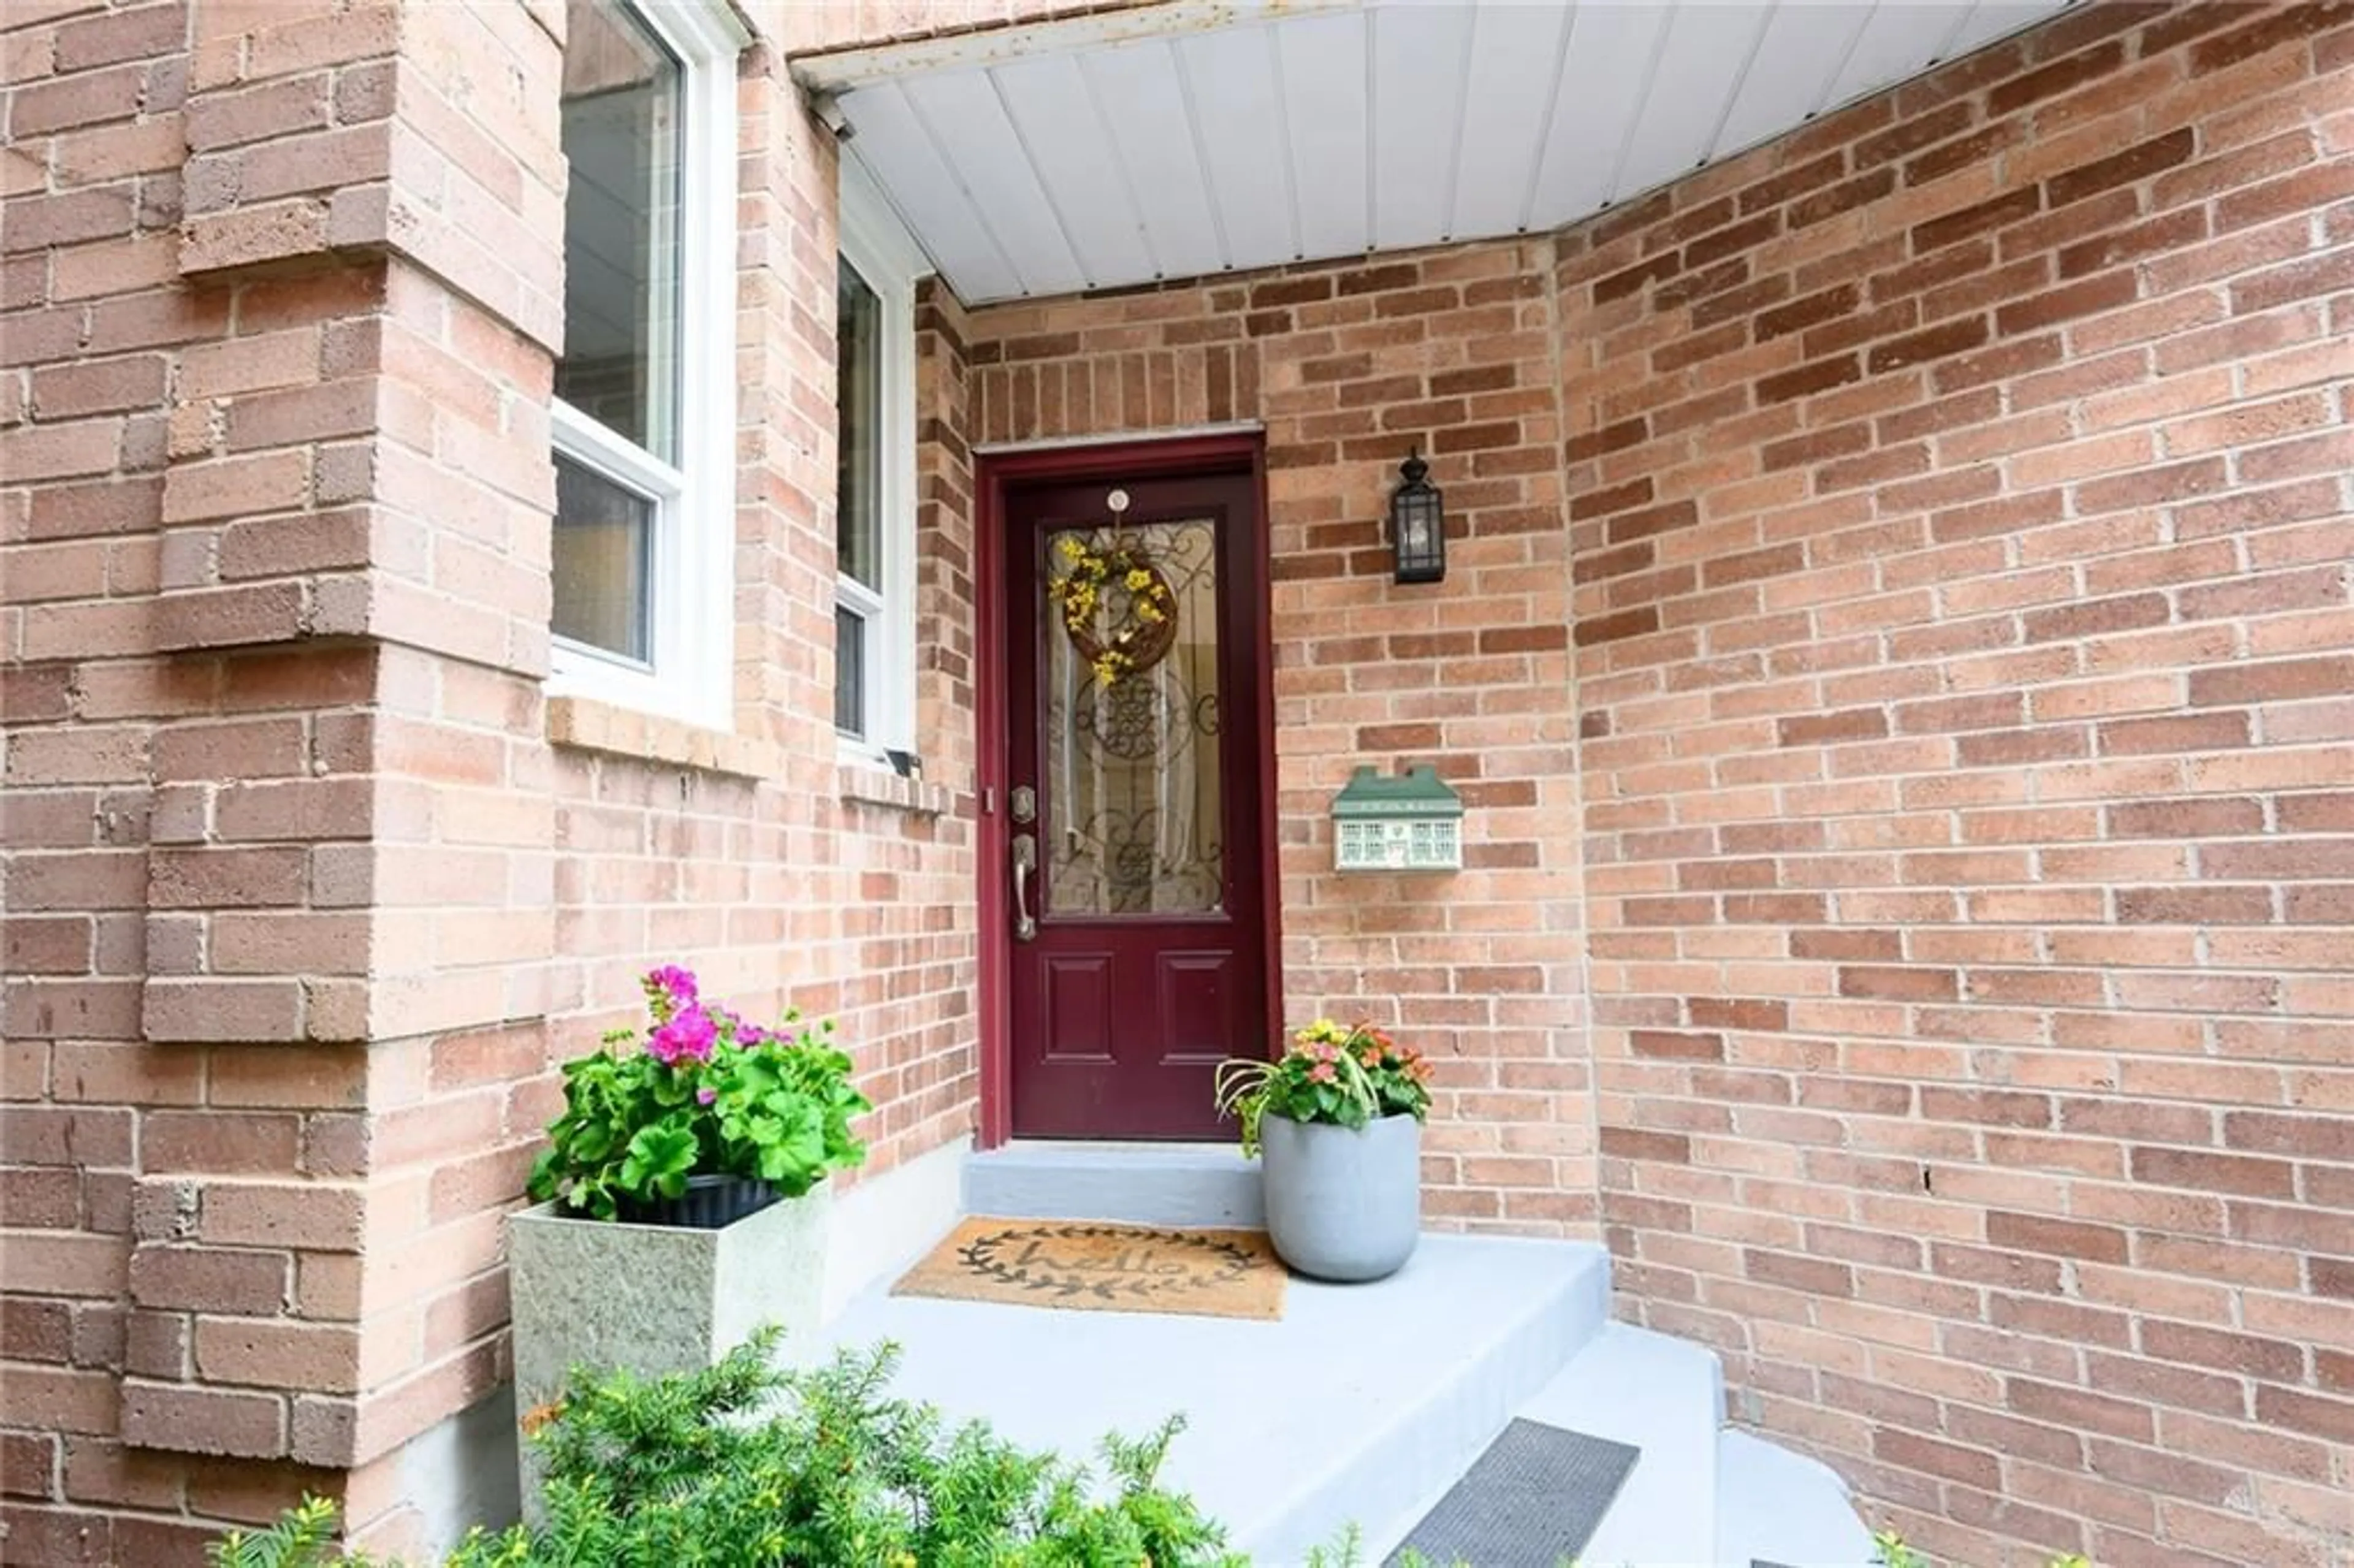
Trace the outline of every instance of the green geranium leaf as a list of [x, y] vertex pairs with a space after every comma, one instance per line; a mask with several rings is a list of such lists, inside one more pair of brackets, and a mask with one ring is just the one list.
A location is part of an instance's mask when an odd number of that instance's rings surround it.
[[621, 1183], [634, 1194], [676, 1197], [684, 1192], [687, 1178], [694, 1171], [700, 1148], [693, 1128], [666, 1123], [640, 1129], [631, 1139], [620, 1172]]

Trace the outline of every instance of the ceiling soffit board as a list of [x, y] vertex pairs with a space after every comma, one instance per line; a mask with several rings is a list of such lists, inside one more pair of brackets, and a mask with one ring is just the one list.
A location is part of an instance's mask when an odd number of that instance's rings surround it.
[[796, 78], [837, 111], [857, 156], [951, 285], [975, 304], [1552, 229], [1579, 220], [2057, 13], [2072, 0], [1684, 0], [1526, 3], [1522, 0], [1175, 0], [1170, 4], [795, 60]]

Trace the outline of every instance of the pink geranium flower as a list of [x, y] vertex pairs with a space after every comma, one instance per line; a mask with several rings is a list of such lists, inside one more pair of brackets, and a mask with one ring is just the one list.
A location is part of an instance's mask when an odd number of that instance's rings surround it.
[[769, 1032], [758, 1025], [748, 1022], [739, 1014], [729, 1009], [720, 1008], [715, 1010], [726, 1027], [725, 1032], [726, 1038], [737, 1046], [755, 1047], [772, 1038]]
[[692, 971], [676, 965], [666, 965], [652, 970], [647, 977], [649, 985], [659, 989], [667, 995], [674, 1007], [684, 1008], [694, 1005], [698, 999], [699, 991], [697, 979]]
[[651, 1033], [647, 1049], [659, 1059], [673, 1066], [683, 1059], [707, 1060], [712, 1054], [717, 1033], [716, 1024], [708, 1012], [697, 1004], [683, 1008]]

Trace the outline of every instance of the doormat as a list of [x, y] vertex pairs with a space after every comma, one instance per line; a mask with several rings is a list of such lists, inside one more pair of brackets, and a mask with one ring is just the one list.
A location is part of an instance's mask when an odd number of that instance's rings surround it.
[[1634, 1446], [1523, 1419], [1514, 1419], [1385, 1561], [1385, 1568], [1395, 1568], [1409, 1549], [1437, 1563], [1466, 1562], [1491, 1568], [1553, 1568], [1572, 1561], [1586, 1546], [1639, 1455]]
[[1110, 1224], [972, 1217], [966, 1220], [893, 1286], [895, 1295], [1093, 1310], [1273, 1319], [1280, 1318], [1287, 1275], [1263, 1233], [1245, 1230], [1167, 1229]]

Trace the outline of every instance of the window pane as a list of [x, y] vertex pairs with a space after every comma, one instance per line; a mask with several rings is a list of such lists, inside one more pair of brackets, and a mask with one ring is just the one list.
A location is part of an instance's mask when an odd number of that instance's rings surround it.
[[676, 462], [679, 220], [682, 156], [679, 125], [682, 67], [629, 8], [611, 0], [570, 0], [561, 112], [561, 143], [571, 167], [566, 199], [566, 340], [556, 375], [557, 396], [663, 460]]
[[649, 662], [649, 613], [654, 503], [558, 453], [557, 457], [557, 507], [553, 541], [553, 630], [559, 636], [642, 662]]
[[839, 436], [838, 543], [840, 572], [878, 592], [883, 591], [880, 570], [882, 441], [881, 397], [883, 361], [881, 302], [877, 295], [845, 260], [838, 269], [838, 381]]
[[864, 619], [857, 611], [836, 606], [836, 685], [834, 698], [834, 719], [838, 731], [863, 737], [866, 732], [865, 713], [865, 662], [866, 642]]

